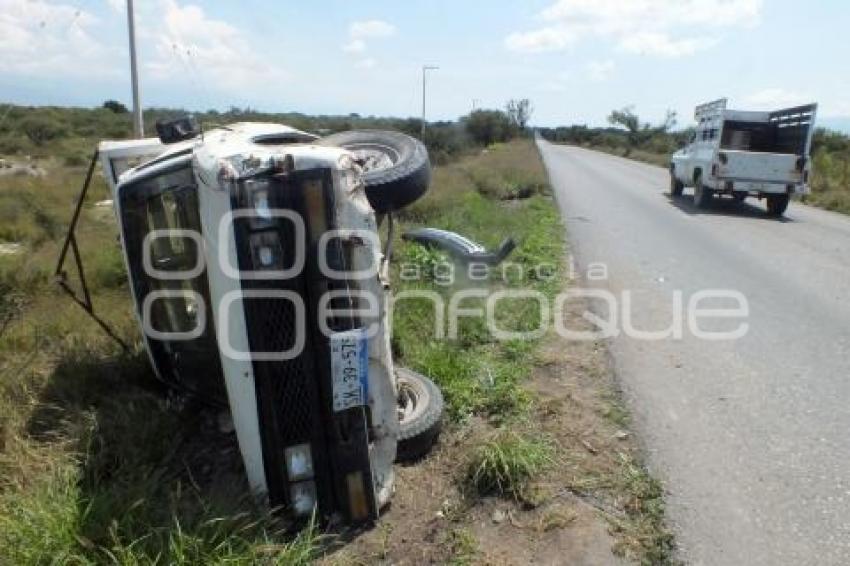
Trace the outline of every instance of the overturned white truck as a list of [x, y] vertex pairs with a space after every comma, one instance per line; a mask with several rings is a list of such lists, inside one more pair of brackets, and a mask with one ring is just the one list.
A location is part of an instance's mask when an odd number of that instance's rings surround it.
[[323, 520], [362, 523], [373, 521], [394, 492], [393, 462], [399, 454], [412, 459], [427, 451], [439, 430], [443, 402], [439, 390], [426, 377], [393, 366], [389, 342], [387, 254], [379, 239], [378, 224], [386, 217], [392, 239], [392, 212], [412, 203], [427, 190], [431, 174], [427, 151], [418, 140], [396, 132], [352, 131], [321, 138], [278, 124], [239, 123], [200, 133], [189, 119], [158, 125], [160, 138], [100, 143], [99, 160], [112, 192], [133, 297], [149, 358], [157, 376], [168, 384], [230, 409], [250, 487], [298, 518], [316, 513]]
[[694, 203], [697, 208], [706, 208], [715, 195], [728, 195], [741, 202], [749, 196], [766, 199], [768, 215], [783, 216], [793, 194], [809, 194], [810, 151], [817, 105], [813, 104], [774, 111], [746, 111], [726, 109], [726, 98], [697, 106], [695, 110], [696, 128], [688, 145], [673, 154], [670, 163], [671, 196], [679, 197], [685, 187], [694, 187]]

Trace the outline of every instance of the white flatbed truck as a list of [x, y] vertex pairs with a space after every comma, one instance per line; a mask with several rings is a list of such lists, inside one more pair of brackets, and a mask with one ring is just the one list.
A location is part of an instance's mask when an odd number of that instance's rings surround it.
[[690, 143], [672, 155], [670, 164], [671, 194], [675, 197], [681, 196], [685, 187], [694, 187], [694, 203], [697, 208], [707, 208], [715, 195], [728, 195], [741, 202], [750, 196], [766, 199], [769, 216], [783, 216], [792, 195], [809, 194], [810, 151], [817, 105], [812, 104], [773, 111], [747, 111], [726, 109], [727, 100], [724, 98], [697, 106], [695, 110], [696, 128]]

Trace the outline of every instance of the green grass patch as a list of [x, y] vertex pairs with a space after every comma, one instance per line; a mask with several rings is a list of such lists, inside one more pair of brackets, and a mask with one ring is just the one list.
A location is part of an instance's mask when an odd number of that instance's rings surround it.
[[664, 494], [661, 484], [649, 474], [645, 467], [636, 462], [629, 456], [621, 454], [620, 489], [630, 497], [625, 506], [628, 525], [620, 520], [609, 518], [613, 527], [623, 538], [615, 548], [617, 552], [625, 554], [627, 548], [639, 548], [641, 552], [639, 557], [642, 564], [674, 564], [675, 541], [672, 533], [664, 520], [665, 511]]
[[524, 500], [529, 494], [529, 485], [552, 461], [554, 450], [548, 442], [539, 438], [534, 438], [510, 431], [504, 430], [475, 449], [468, 464], [466, 472], [466, 484], [479, 495], [497, 495], [511, 497], [518, 500]]
[[[423, 225], [455, 231], [493, 248], [508, 236], [514, 238], [518, 246], [504, 264], [491, 269], [484, 280], [441, 252], [399, 240], [395, 246], [393, 283], [397, 297], [411, 291], [436, 293], [442, 301], [441, 307], [423, 298], [403, 298], [396, 304], [393, 321], [393, 345], [396, 361], [432, 377], [444, 393], [450, 418], [457, 422], [477, 414], [498, 422], [523, 414], [531, 400], [521, 385], [535, 363], [533, 353], [540, 339], [506, 340], [494, 334], [485, 317], [486, 298], [467, 298], [457, 305], [464, 309], [480, 309], [481, 315], [459, 316], [454, 334], [448, 308], [457, 291], [483, 289], [487, 294], [501, 290], [527, 290], [541, 293], [550, 302], [562, 285], [564, 245], [563, 230], [557, 210], [548, 194], [545, 172], [535, 147], [528, 139], [497, 145], [478, 155], [435, 170], [433, 187], [426, 197], [400, 214], [402, 229]], [[529, 332], [549, 324], [542, 316], [538, 300], [508, 298], [499, 302], [494, 312], [498, 331]], [[536, 187], [529, 198], [509, 200], [502, 190], [482, 190], [480, 180], [484, 178], [501, 188], [524, 178], [523, 184]]]
[[449, 542], [451, 549], [451, 556], [447, 564], [453, 566], [467, 566], [475, 563], [475, 559], [479, 553], [477, 540], [473, 534], [469, 529], [458, 527], [449, 532]]

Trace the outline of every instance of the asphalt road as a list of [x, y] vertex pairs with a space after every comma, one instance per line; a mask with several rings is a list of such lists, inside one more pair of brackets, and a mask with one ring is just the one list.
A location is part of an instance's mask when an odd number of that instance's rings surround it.
[[[690, 188], [681, 199], [669, 198], [667, 170], [596, 152], [539, 142], [564, 217], [579, 273], [586, 277], [576, 285], [605, 288], [618, 297], [630, 290], [633, 326], [639, 329], [662, 329], [671, 325], [674, 291], [681, 290], [685, 305], [698, 290], [727, 289], [744, 293], [750, 313], [745, 319], [714, 320], [702, 326], [711, 330], [733, 330], [745, 320], [749, 332], [738, 340], [710, 341], [698, 338], [685, 327], [682, 339], [644, 340], [621, 335], [611, 340], [613, 362], [653, 470], [668, 490], [668, 515], [677, 536], [682, 559], [690, 564], [755, 565], [850, 564], [850, 217], [791, 203], [784, 221], [766, 218], [763, 203], [720, 200], [708, 211], [693, 208]], [[587, 281], [589, 267], [602, 276], [601, 264], [609, 270], [605, 281]], [[711, 300], [702, 306], [733, 307], [732, 301]]]

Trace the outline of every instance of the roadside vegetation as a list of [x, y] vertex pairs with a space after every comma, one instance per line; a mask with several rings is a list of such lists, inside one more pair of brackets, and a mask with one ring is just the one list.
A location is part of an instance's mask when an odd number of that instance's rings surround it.
[[529, 492], [529, 481], [539, 476], [542, 470], [552, 463], [553, 446], [545, 440], [531, 437], [525, 437], [513, 431], [503, 431], [476, 448], [471, 457], [466, 474], [468, 485], [480, 495], [508, 495], [518, 500], [528, 500], [533, 502], [533, 496]]
[[[0, 253], [0, 546], [4, 559], [16, 564], [67, 563], [165, 564], [240, 563], [307, 564], [336, 545], [334, 536], [313, 525], [296, 535], [249, 498], [234, 437], [219, 427], [217, 412], [163, 391], [154, 379], [139, 341], [111, 207], [97, 202], [110, 198], [104, 181], [97, 175], [84, 208], [78, 234], [96, 309], [132, 348], [126, 354], [53, 284], [53, 267], [93, 142], [102, 137], [126, 137], [130, 121], [121, 108], [93, 109], [13, 109], [0, 132], [6, 158], [32, 161], [44, 174], [0, 175], [0, 242], [22, 245], [20, 253]], [[438, 466], [448, 483], [440, 532], [434, 535], [436, 559], [461, 564], [479, 562], [487, 553], [472, 520], [495, 498], [509, 505], [540, 508], [541, 532], [554, 533], [569, 527], [575, 516], [545, 503], [558, 500], [553, 484], [592, 502], [598, 497], [631, 505], [606, 504], [602, 512], [622, 554], [636, 560], [665, 561], [670, 555], [660, 490], [647, 490], [641, 482], [629, 480], [630, 469], [649, 476], [620, 444], [589, 455], [577, 440], [563, 437], [563, 426], [541, 432], [541, 415], [552, 415], [552, 407], [529, 385], [547, 362], [540, 352], [548, 337], [530, 341], [497, 341], [481, 317], [461, 317], [456, 338], [434, 335], [435, 309], [427, 300], [405, 299], [396, 306], [392, 344], [397, 363], [428, 374], [440, 385], [448, 404], [445, 438], [425, 465]], [[520, 134], [530, 108], [516, 110], [477, 111], [459, 123], [429, 126], [429, 145], [437, 157], [431, 192], [422, 200], [398, 215], [393, 268], [394, 291], [431, 290], [448, 300], [453, 291], [470, 287], [535, 289], [551, 299], [563, 286], [565, 248], [563, 229], [534, 143]], [[505, 270], [496, 268], [483, 280], [474, 280], [446, 255], [400, 239], [402, 230], [423, 225], [454, 230], [492, 247], [511, 236], [518, 244]], [[427, 527], [429, 517], [416, 512], [409, 525], [399, 508], [388, 522], [368, 533], [381, 541], [379, 551], [351, 549], [354, 564], [409, 550], [411, 544], [393, 533]], [[218, 120], [283, 120], [313, 131], [359, 127], [405, 127], [394, 121], [366, 118], [291, 118], [234, 111]], [[539, 306], [532, 300], [506, 300], [497, 315], [502, 330], [533, 330], [540, 324]], [[607, 438], [623, 425], [606, 418], [607, 400], [588, 409]], [[463, 308], [484, 307], [483, 299], [468, 299]], [[346, 563], [344, 552], [330, 554], [330, 562]], [[45, 115], [56, 128], [39, 125]], [[587, 463], [604, 456], [604, 467]]]
[[[96, 144], [103, 139], [122, 139], [132, 137], [132, 118], [127, 108], [119, 102], [109, 99], [99, 108], [35, 107], [0, 105], [0, 158], [6, 158], [8, 163], [23, 161], [36, 166], [45, 160], [72, 167], [86, 165]], [[504, 109], [479, 109], [458, 120], [428, 123], [423, 141], [427, 144], [433, 164], [444, 164], [494, 143], [506, 141], [523, 134], [533, 109], [527, 98], [507, 101]], [[147, 108], [144, 113], [146, 134], [155, 136], [155, 123], [159, 120], [192, 114], [204, 129], [241, 121], [284, 123], [298, 129], [322, 135], [353, 129], [385, 129], [401, 131], [419, 137], [422, 121], [418, 118], [386, 118], [353, 114], [338, 116], [311, 116], [295, 112], [281, 113], [264, 113], [248, 108], [232, 107], [226, 111], [210, 110], [203, 112], [191, 112], [181, 109]]]
[[[612, 127], [600, 128], [591, 128], [584, 125], [577, 125], [541, 129], [541, 133], [548, 141], [571, 144], [598, 150], [664, 167], [669, 166], [671, 154], [686, 143], [691, 133], [691, 128], [674, 130], [676, 116], [668, 112], [664, 123], [655, 126], [641, 122], [631, 107], [613, 111], [609, 118]], [[812, 145], [812, 172], [811, 180], [812, 194], [804, 198], [804, 202], [830, 210], [850, 214], [850, 137], [842, 133], [819, 128], [815, 132]]]

